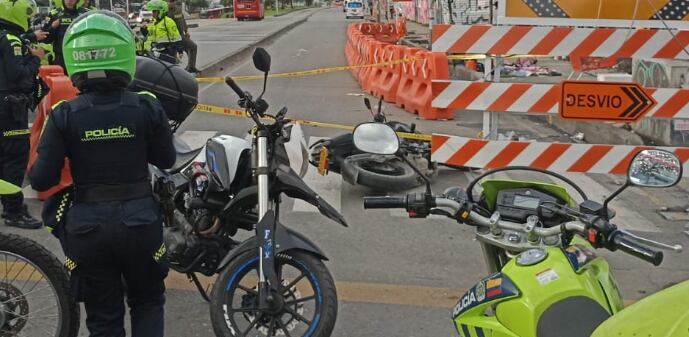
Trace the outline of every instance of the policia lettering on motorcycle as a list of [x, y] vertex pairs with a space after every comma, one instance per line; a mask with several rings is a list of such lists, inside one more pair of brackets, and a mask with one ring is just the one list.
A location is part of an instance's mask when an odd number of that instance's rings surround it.
[[164, 0], [151, 0], [145, 5], [145, 9], [151, 11], [155, 21], [151, 26], [146, 27], [148, 36], [144, 46], [145, 50], [150, 51], [154, 47], [165, 51], [163, 53], [175, 59], [179, 53], [185, 49], [182, 43], [182, 38], [178, 29], [177, 25], [173, 19], [167, 16], [168, 10], [168, 3]]
[[90, 11], [75, 20], [65, 34], [63, 51], [67, 72], [80, 93], [74, 100], [56, 104], [43, 130], [38, 149], [38, 158], [29, 175], [33, 188], [39, 191], [47, 190], [59, 181], [64, 158], [68, 157], [74, 182], [72, 205], [67, 209], [60, 239], [67, 258], [66, 266], [72, 271], [72, 290], [75, 297], [84, 303], [87, 315], [86, 324], [92, 336], [125, 337], [123, 296], [126, 288], [128, 304], [131, 310], [132, 337], [163, 337], [164, 280], [168, 272], [166, 250], [163, 244], [160, 206], [153, 197], [149, 181], [148, 163], [163, 168], [171, 168], [176, 158], [169, 122], [159, 101], [147, 93], [135, 93], [125, 90], [135, 76], [136, 64], [134, 34], [124, 20], [109, 11]]
[[62, 50], [63, 46], [63, 40], [66, 32], [70, 24], [80, 15], [88, 11], [84, 6], [84, 0], [64, 0], [63, 7], [60, 9], [53, 9], [48, 16], [44, 25], [42, 31], [48, 32], [48, 37], [42, 42], [52, 43], [55, 57], [51, 64], [61, 66], [64, 70], [65, 66]]
[[[31, 0], [0, 0], [0, 156], [0, 178], [18, 186], [22, 186], [23, 180], [29, 157], [29, 143], [28, 112], [35, 106], [32, 98], [36, 79], [41, 60], [45, 52], [41, 49], [31, 49], [21, 41], [20, 35], [27, 32], [29, 19], [38, 12], [35, 2]], [[31, 217], [23, 203], [23, 196], [21, 192], [8, 196], [2, 196], [3, 216], [6, 225], [29, 229], [36, 229], [42, 226], [41, 222]]]

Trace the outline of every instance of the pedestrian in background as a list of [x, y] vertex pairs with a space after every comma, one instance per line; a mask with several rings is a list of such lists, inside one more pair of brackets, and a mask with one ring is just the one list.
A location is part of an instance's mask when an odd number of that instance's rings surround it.
[[168, 5], [169, 9], [168, 16], [174, 20], [182, 37], [182, 42], [184, 49], [188, 56], [188, 64], [186, 70], [191, 73], [201, 73], [196, 67], [197, 51], [197, 45], [190, 37], [187, 24], [184, 16], [182, 4], [177, 5], [175, 0], [168, 0]]
[[[28, 119], [29, 111], [35, 104], [33, 100], [34, 91], [36, 87], [36, 79], [41, 60], [44, 56], [44, 51], [39, 48], [31, 48], [19, 37], [28, 32], [30, 18], [38, 13], [38, 8], [33, 0], [0, 0], [0, 161], [0, 179], [18, 186], [22, 186], [29, 157], [29, 136]], [[3, 206], [2, 217], [7, 225], [27, 229], [36, 229], [41, 227], [42, 223], [29, 214], [23, 198], [23, 194], [20, 192], [13, 195], [1, 197], [1, 202]]]

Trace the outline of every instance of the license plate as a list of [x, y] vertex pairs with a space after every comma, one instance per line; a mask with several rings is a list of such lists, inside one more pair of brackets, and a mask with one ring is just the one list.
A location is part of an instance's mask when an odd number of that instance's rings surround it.
[[328, 172], [329, 165], [328, 154], [328, 149], [324, 146], [320, 147], [319, 156], [318, 172], [320, 175], [325, 176]]

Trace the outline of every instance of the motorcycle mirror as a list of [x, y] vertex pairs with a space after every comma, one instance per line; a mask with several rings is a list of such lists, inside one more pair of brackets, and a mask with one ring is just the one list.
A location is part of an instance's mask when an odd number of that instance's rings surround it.
[[253, 61], [255, 68], [267, 74], [270, 70], [271, 64], [271, 57], [268, 52], [264, 49], [259, 47], [255, 51], [253, 55]]
[[396, 133], [392, 128], [385, 124], [377, 123], [363, 123], [356, 127], [353, 133], [353, 142], [356, 148], [364, 152], [383, 155], [392, 155], [398, 153], [400, 143]]
[[378, 108], [377, 110], [378, 114], [382, 114], [382, 107], [383, 99], [381, 98], [378, 103]]
[[678, 183], [682, 175], [682, 166], [678, 157], [673, 153], [664, 150], [650, 149], [639, 152], [632, 160], [628, 170], [628, 180], [630, 184], [636, 186], [661, 188], [673, 186]]

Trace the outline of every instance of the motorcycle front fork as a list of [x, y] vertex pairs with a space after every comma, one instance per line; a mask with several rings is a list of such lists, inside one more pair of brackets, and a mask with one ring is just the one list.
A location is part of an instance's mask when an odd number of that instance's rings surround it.
[[257, 157], [255, 163], [255, 173], [257, 177], [258, 185], [258, 222], [256, 228], [256, 233], [259, 244], [259, 281], [258, 285], [259, 301], [258, 305], [259, 309], [266, 309], [271, 308], [275, 301], [274, 295], [277, 291], [279, 286], [275, 269], [274, 234], [276, 219], [272, 212], [270, 218], [266, 221], [262, 221], [270, 211], [269, 184], [268, 145], [268, 139], [266, 131], [260, 129], [256, 134], [254, 148]]

